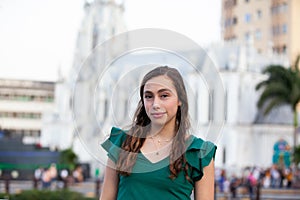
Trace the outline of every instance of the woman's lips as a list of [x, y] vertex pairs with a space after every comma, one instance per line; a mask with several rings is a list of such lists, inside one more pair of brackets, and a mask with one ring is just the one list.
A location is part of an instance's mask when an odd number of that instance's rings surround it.
[[163, 115], [167, 112], [160, 112], [156, 113], [151, 113], [151, 115], [155, 118], [159, 118], [163, 117]]

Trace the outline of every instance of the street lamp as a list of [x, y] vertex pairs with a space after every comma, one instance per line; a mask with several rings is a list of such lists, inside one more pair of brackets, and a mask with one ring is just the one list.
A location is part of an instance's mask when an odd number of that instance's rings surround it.
[[17, 179], [19, 176], [19, 172], [17, 170], [13, 170], [11, 173], [11, 177], [14, 179]]

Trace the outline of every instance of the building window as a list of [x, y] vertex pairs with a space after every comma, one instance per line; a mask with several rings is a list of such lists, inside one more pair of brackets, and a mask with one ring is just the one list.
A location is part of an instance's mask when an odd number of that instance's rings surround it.
[[128, 106], [128, 102], [126, 101], [124, 101], [124, 117], [125, 119], [128, 115], [129, 111]]
[[262, 49], [258, 48], [257, 50], [258, 54], [261, 54], [262, 53]]
[[280, 6], [280, 12], [286, 13], [287, 11], [288, 13], [288, 6], [286, 2], [285, 2], [281, 5]]
[[279, 35], [280, 33], [280, 26], [276, 25], [278, 26], [273, 26], [272, 29], [272, 35], [275, 36]]
[[237, 4], [237, 0], [228, 0], [224, 2], [224, 7], [225, 9], [230, 8], [236, 5]]
[[230, 26], [230, 19], [225, 19], [224, 27], [226, 28]]
[[287, 53], [287, 49], [286, 45], [283, 45], [282, 49], [282, 53], [285, 54]]
[[226, 28], [237, 24], [237, 17], [235, 17], [231, 18], [225, 19], [224, 26]]
[[279, 54], [286, 54], [287, 52], [287, 46], [285, 45], [281, 45], [283, 46], [277, 46], [273, 47], [273, 52]]
[[250, 23], [251, 21], [251, 14], [250, 13], [246, 13], [245, 16], [245, 21], [246, 23]]
[[282, 33], [285, 34], [286, 34], [288, 30], [287, 29], [287, 24], [283, 24], [282, 27]]
[[261, 10], [257, 10], [256, 14], [257, 12], [257, 19], [261, 19], [262, 17], [262, 11]]
[[281, 13], [287, 13], [288, 11], [288, 4], [285, 2], [284, 2], [281, 4], [272, 6], [271, 9], [271, 13], [274, 15]]
[[238, 21], [237, 17], [233, 17], [233, 18], [232, 22], [234, 26], [235, 25], [239, 22]]
[[0, 118], [9, 118], [26, 119], [41, 119], [42, 116], [41, 113], [33, 113], [17, 112], [1, 112], [0, 114]]
[[257, 40], [261, 40], [262, 36], [261, 30], [259, 29], [258, 28], [255, 32], [255, 39]]
[[104, 118], [105, 120], [108, 116], [109, 112], [109, 103], [107, 99], [105, 99], [104, 106]]
[[98, 34], [99, 34], [97, 22], [95, 25], [94, 23], [93, 31], [92, 46], [94, 48], [97, 46], [98, 42]]
[[234, 35], [232, 36], [230, 36], [223, 39], [226, 41], [235, 41], [236, 40], [236, 36]]
[[[225, 88], [225, 92], [224, 90], [225, 96], [225, 103], [224, 101], [225, 109], [225, 121], [229, 120], [228, 119], [228, 109], [229, 111], [228, 106], [228, 89]], [[228, 67], [227, 64], [226, 66]]]
[[272, 8], [271, 6], [271, 11], [272, 15], [276, 15], [278, 12], [278, 6], [273, 6]]
[[250, 32], [246, 32], [244, 35], [244, 37], [245, 41], [249, 41], [250, 39]]

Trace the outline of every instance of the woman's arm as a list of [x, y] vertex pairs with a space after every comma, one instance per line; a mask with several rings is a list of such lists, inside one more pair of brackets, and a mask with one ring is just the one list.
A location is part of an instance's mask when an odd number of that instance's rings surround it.
[[214, 200], [214, 173], [215, 175], [214, 168], [214, 163], [213, 158], [212, 160], [208, 166], [204, 167], [203, 172], [204, 174], [202, 178], [198, 181], [195, 184], [194, 199], [197, 200]]
[[118, 186], [119, 180], [117, 172], [115, 169], [115, 164], [109, 159], [108, 159], [106, 168], [105, 172], [104, 181], [102, 188], [101, 197], [100, 195], [100, 200], [114, 200], [117, 198]]

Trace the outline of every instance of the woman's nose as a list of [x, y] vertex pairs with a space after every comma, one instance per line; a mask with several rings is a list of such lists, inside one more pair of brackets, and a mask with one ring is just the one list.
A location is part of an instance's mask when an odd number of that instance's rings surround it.
[[154, 98], [153, 105], [152, 104], [153, 109], [159, 109], [160, 107], [160, 102], [158, 98]]

